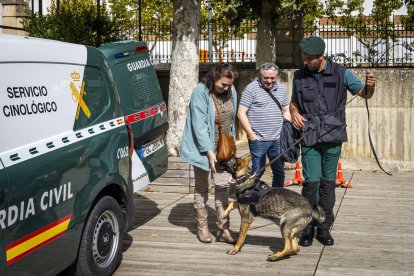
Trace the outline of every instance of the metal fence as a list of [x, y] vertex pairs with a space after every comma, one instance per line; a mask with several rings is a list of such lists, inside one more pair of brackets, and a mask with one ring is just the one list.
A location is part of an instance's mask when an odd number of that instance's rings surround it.
[[[246, 22], [238, 28], [232, 28], [220, 23], [212, 25], [212, 52], [209, 51], [209, 28], [208, 24], [200, 24], [199, 45], [199, 54], [200, 62], [254, 62], [256, 54], [256, 26], [254, 22]], [[152, 63], [170, 63], [172, 50], [172, 33], [173, 29], [172, 22], [166, 26], [156, 21], [144, 22], [141, 29], [143, 41], [147, 42], [151, 55]], [[123, 32], [120, 36], [126, 39], [138, 38], [138, 31], [134, 31]]]
[[[309, 28], [299, 30], [304, 36], [317, 35], [323, 38], [326, 43], [326, 55], [336, 61], [349, 67], [414, 67], [414, 26], [403, 23], [401, 16], [394, 16], [382, 22], [377, 22], [368, 17], [361, 18], [360, 22], [356, 22], [351, 26], [344, 26], [326, 18], [320, 19], [317, 24]], [[200, 62], [256, 62], [257, 29], [255, 21], [242, 22], [238, 28], [230, 27], [220, 22], [210, 26], [206, 23], [200, 24], [199, 51]], [[151, 59], [154, 64], [171, 62], [172, 44], [172, 33], [173, 29], [172, 22], [165, 26], [158, 21], [143, 22], [141, 30], [142, 39], [149, 45]], [[126, 30], [118, 33], [121, 39], [138, 39], [138, 30]], [[279, 30], [289, 33], [297, 33], [298, 29], [286, 29], [280, 28]], [[4, 26], [0, 25], [0, 29], [23, 30], [20, 28]], [[210, 52], [209, 31], [211, 26], [212, 48]], [[299, 42], [292, 41], [292, 47]]]
[[400, 16], [394, 16], [382, 22], [376, 21], [369, 17], [362, 18], [351, 26], [342, 26], [329, 19], [321, 19], [317, 25], [313, 26], [313, 30], [305, 31], [305, 36], [313, 34], [318, 35], [324, 39], [327, 45], [326, 55], [331, 57], [333, 60], [351, 67], [414, 67], [414, 29], [412, 25], [403, 23]]
[[[353, 27], [344, 27], [328, 19], [321, 19], [314, 27], [307, 29], [303, 29], [304, 36], [317, 35], [323, 38], [327, 44], [326, 55], [338, 62], [351, 67], [414, 67], [414, 27], [402, 23], [400, 17], [395, 16], [385, 22], [376, 22], [366, 19]], [[230, 28], [219, 23], [212, 25], [212, 40], [213, 50], [209, 53], [209, 26], [205, 24], [200, 24], [199, 54], [200, 62], [256, 62], [256, 25], [254, 21], [243, 22], [238, 28]], [[172, 25], [162, 25], [155, 21], [142, 24], [142, 38], [149, 46], [153, 63], [170, 63], [172, 47]], [[136, 37], [136, 32], [128, 33], [127, 38]], [[298, 31], [293, 29], [284, 31]]]

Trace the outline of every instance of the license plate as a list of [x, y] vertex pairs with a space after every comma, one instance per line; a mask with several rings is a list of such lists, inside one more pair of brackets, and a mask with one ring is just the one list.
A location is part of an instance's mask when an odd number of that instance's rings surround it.
[[142, 157], [144, 158], [152, 154], [164, 146], [164, 141], [162, 136], [159, 137], [143, 145], [140, 151]]

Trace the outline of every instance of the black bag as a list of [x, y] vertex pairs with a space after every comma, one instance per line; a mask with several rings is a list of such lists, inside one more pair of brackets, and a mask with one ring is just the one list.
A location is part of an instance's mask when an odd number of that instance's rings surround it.
[[[320, 142], [333, 142], [342, 141], [346, 132], [345, 133], [346, 125], [346, 124], [342, 122], [338, 119], [333, 116], [329, 115], [324, 115], [322, 118], [320, 127], [319, 132], [319, 138]], [[346, 135], [345, 138], [346, 140]]]
[[[299, 134], [298, 130], [293, 127], [292, 122], [286, 119], [284, 119], [281, 134], [281, 151], [284, 152], [284, 153], [281, 158], [283, 162], [295, 163], [298, 159], [300, 154], [300, 150], [299, 143], [295, 142], [299, 139]], [[291, 147], [291, 146], [293, 147], [290, 149], [288, 148]], [[292, 145], [295, 144], [295, 143], [297, 144], [293, 146]]]
[[315, 116], [307, 116], [309, 117], [304, 117], [306, 118], [305, 125], [302, 131], [303, 143], [306, 146], [310, 147], [318, 143], [319, 137], [319, 131], [321, 122], [319, 117]]
[[[300, 150], [299, 143], [295, 143], [299, 136], [299, 132], [295, 129], [290, 121], [284, 118], [283, 119], [283, 123], [280, 138], [281, 136], [281, 153], [284, 153], [281, 157], [282, 162], [286, 162], [293, 163], [297, 162], [300, 154]], [[281, 104], [279, 102], [270, 91], [267, 91], [269, 95], [275, 102], [281, 110], [283, 117], [283, 112]]]
[[306, 116], [305, 126], [302, 133], [303, 139], [303, 145], [310, 147], [321, 142], [332, 142], [343, 141], [346, 136], [345, 127], [346, 129], [346, 124], [345, 124], [333, 116], [331, 115], [324, 115], [321, 117], [312, 115]]

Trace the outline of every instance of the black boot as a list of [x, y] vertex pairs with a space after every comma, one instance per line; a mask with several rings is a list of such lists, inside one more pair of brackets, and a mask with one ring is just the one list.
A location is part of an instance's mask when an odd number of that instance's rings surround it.
[[318, 241], [322, 244], [326, 246], [330, 246], [334, 245], [334, 240], [329, 231], [329, 229], [317, 228], [317, 232], [316, 237]]
[[303, 183], [302, 194], [308, 201], [312, 208], [315, 208], [317, 204], [318, 200], [318, 196], [319, 182], [317, 181], [314, 182], [306, 181]]
[[323, 224], [321, 225], [317, 224], [316, 226], [319, 228], [324, 229], [330, 229], [334, 222], [334, 214], [333, 210], [335, 203], [335, 180], [328, 180], [324, 178], [321, 178], [320, 182], [319, 193], [320, 197], [319, 200], [319, 204], [325, 213], [325, 220]]
[[314, 235], [314, 226], [311, 221], [311, 223], [304, 229], [299, 242], [299, 245], [305, 247], [311, 246], [313, 241]]
[[[306, 199], [307, 199], [310, 204], [312, 208], [315, 208], [317, 202], [317, 198], [319, 182], [314, 182], [306, 181], [303, 183], [302, 194]], [[299, 245], [306, 247], [311, 246], [313, 241], [314, 235], [314, 230], [315, 226], [313, 221], [311, 221], [308, 225], [303, 231], [302, 235], [299, 242]]]
[[329, 180], [321, 177], [320, 186], [320, 196], [319, 205], [321, 206], [325, 213], [326, 218], [323, 224], [317, 224], [317, 232], [316, 237], [320, 243], [326, 246], [330, 246], [334, 244], [334, 240], [330, 233], [329, 229], [330, 229], [334, 222], [334, 216], [333, 209], [335, 202], [335, 180]]

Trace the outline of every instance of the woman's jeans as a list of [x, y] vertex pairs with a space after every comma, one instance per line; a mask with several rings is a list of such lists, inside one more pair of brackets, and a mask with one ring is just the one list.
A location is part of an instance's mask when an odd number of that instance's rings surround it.
[[[265, 171], [261, 169], [263, 169], [266, 164], [266, 156], [270, 163], [273, 159], [280, 155], [281, 151], [281, 143], [280, 138], [272, 141], [262, 141], [258, 140], [250, 141], [249, 139], [249, 146], [250, 152], [252, 156], [252, 171], [257, 172], [258, 170], [262, 170], [258, 176], [261, 177]], [[280, 157], [270, 165], [271, 167], [273, 175], [272, 187], [283, 187], [285, 178], [284, 165]]]

